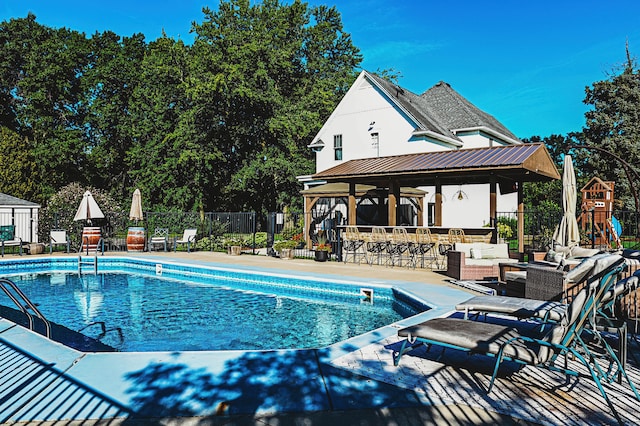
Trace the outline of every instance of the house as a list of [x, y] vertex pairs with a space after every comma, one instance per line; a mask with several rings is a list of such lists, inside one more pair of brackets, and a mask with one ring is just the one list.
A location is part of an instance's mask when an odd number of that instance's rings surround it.
[[20, 239], [24, 242], [38, 242], [38, 216], [41, 205], [2, 193], [0, 193], [0, 225], [15, 225], [15, 237]]
[[[522, 145], [521, 141], [494, 117], [476, 107], [458, 93], [447, 83], [441, 81], [419, 96], [391, 82], [363, 70], [309, 145], [316, 152], [316, 174], [351, 160], [390, 157], [401, 155], [505, 146]], [[441, 226], [480, 227], [490, 223], [490, 184], [483, 183], [444, 186], [437, 189], [433, 186], [420, 186], [427, 208], [422, 208], [420, 198], [408, 199], [400, 195], [400, 205], [415, 206], [414, 212], [418, 217], [408, 221], [410, 225], [434, 225], [436, 213], [436, 191], [441, 198]], [[515, 212], [517, 208], [517, 196], [512, 190], [498, 193], [495, 200], [498, 212]], [[299, 181], [303, 182], [306, 191], [327, 183], [312, 176], [299, 176]]]

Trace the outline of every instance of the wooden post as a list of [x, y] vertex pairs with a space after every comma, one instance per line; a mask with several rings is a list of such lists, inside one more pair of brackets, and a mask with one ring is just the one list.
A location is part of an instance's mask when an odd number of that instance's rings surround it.
[[389, 183], [388, 200], [388, 226], [397, 226], [397, 221], [399, 205], [400, 195], [400, 189], [399, 185], [397, 181], [392, 181]]
[[306, 242], [306, 247], [311, 247], [311, 237], [309, 232], [309, 226], [310, 224], [306, 221], [311, 217], [311, 213], [315, 205], [319, 199], [319, 197], [314, 197], [304, 196], [304, 223], [305, 221], [304, 227], [304, 231]]
[[524, 259], [524, 206], [523, 185], [523, 181], [518, 181], [517, 184], [517, 227], [518, 249], [520, 260], [523, 261]]
[[[495, 177], [496, 176], [492, 176], [490, 182], [490, 220], [497, 219], [497, 185]], [[493, 226], [497, 226], [496, 222]]]
[[442, 186], [439, 180], [436, 180], [435, 185], [435, 217], [434, 222], [435, 226], [442, 226]]
[[356, 182], [349, 182], [348, 210], [347, 215], [348, 213], [348, 225], [356, 225], [357, 221], [357, 215], [356, 192]]

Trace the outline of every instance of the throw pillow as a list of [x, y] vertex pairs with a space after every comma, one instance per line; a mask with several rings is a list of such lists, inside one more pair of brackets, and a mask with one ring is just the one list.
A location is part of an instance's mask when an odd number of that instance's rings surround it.
[[482, 259], [482, 250], [478, 248], [471, 248], [470, 250], [471, 258], [474, 259]]
[[488, 247], [490, 248], [486, 248], [483, 250], [482, 257], [484, 259], [496, 259], [497, 257], [495, 253], [494, 247]]

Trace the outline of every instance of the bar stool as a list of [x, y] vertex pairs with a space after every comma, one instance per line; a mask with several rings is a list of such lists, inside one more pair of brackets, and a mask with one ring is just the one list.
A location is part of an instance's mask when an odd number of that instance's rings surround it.
[[424, 268], [425, 260], [428, 260], [430, 268], [433, 269], [433, 263], [435, 262], [437, 268], [439, 268], [438, 256], [436, 251], [437, 241], [433, 238], [429, 228], [425, 228], [421, 227], [416, 229], [416, 256], [421, 256], [421, 267]]
[[360, 263], [360, 259], [364, 258], [364, 259], [368, 264], [367, 253], [365, 249], [365, 239], [361, 236], [357, 226], [346, 226], [345, 235], [343, 245], [345, 252], [344, 262], [347, 263], [350, 254], [354, 263]]

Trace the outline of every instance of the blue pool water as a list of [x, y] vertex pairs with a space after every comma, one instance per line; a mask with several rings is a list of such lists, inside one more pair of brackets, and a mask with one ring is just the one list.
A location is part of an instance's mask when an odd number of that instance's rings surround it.
[[424, 308], [398, 299], [391, 288], [375, 288], [373, 302], [360, 295], [360, 289], [321, 282], [310, 288], [311, 283], [270, 276], [192, 271], [166, 272], [160, 277], [147, 269], [143, 271], [80, 274], [76, 272], [24, 273], [9, 276], [49, 320], [93, 337], [98, 336], [102, 331], [97, 323], [104, 323], [108, 331], [100, 341], [122, 351], [153, 351], [282, 349], [322, 347], [359, 335], [415, 314]]

